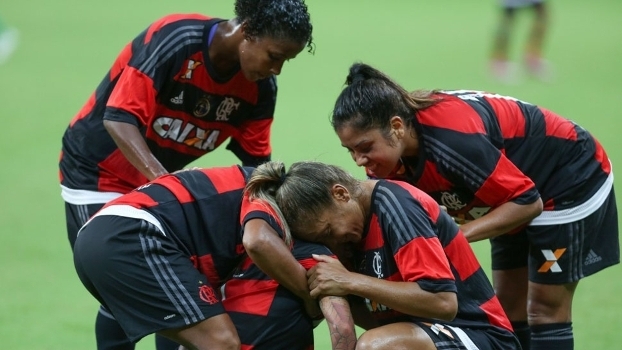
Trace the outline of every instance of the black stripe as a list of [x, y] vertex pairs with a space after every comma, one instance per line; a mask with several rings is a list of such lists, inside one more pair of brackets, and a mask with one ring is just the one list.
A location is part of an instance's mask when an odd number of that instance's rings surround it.
[[444, 143], [431, 137], [426, 137], [426, 143], [428, 152], [432, 154], [440, 161], [444, 162], [447, 166], [449, 168], [465, 175], [465, 181], [473, 183], [475, 188], [479, 188], [485, 182], [488, 177], [488, 174], [475, 164], [445, 145]]
[[161, 243], [157, 238], [161, 233], [155, 226], [148, 222], [142, 220], [140, 238], [143, 251], [146, 260], [159, 284], [177, 310], [177, 311], [184, 320], [186, 324], [196, 323], [204, 318], [203, 314], [181, 282], [175, 274], [169, 263], [158, 254], [156, 252], [162, 249]]
[[142, 64], [138, 69], [151, 77], [157, 68], [176, 53], [183, 46], [202, 42], [203, 40], [202, 36], [204, 25], [188, 25], [177, 28], [167, 35], [157, 46], [152, 53]]
[[375, 199], [375, 204], [383, 215], [388, 221], [382, 225], [385, 226], [390, 225], [397, 229], [396, 236], [401, 247], [418, 236], [415, 228], [411, 225], [407, 215], [395, 194], [383, 186], [378, 186]]

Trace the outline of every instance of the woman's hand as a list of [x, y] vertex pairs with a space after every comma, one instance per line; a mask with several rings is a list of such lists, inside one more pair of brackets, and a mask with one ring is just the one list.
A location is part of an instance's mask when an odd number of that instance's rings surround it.
[[344, 296], [348, 294], [347, 286], [352, 277], [352, 273], [347, 270], [341, 263], [339, 260], [325, 255], [315, 255], [314, 253], [313, 258], [319, 263], [308, 271], [307, 272], [308, 284], [310, 291], [310, 295], [315, 298], [321, 295], [338, 296]]

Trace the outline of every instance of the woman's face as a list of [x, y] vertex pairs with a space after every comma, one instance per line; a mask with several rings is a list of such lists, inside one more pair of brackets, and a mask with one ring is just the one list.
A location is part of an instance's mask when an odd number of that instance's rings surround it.
[[333, 205], [325, 209], [322, 214], [303, 230], [298, 230], [298, 235], [303, 239], [310, 241], [321, 243], [329, 247], [335, 247], [344, 243], [356, 243], [360, 241], [363, 235], [365, 224], [366, 216], [361, 206], [355, 198], [351, 197], [345, 188], [340, 185], [334, 185], [333, 190]]
[[392, 128], [388, 139], [381, 130], [377, 128], [366, 131], [362, 131], [349, 125], [346, 125], [338, 130], [337, 134], [341, 142], [342, 146], [346, 148], [357, 165], [366, 168], [372, 172], [379, 178], [386, 178], [397, 166], [402, 155], [404, 147], [402, 141], [403, 129], [396, 129]]
[[279, 75], [285, 61], [295, 58], [305, 47], [305, 43], [299, 43], [286, 40], [278, 40], [267, 37], [250, 37], [244, 39], [239, 47], [240, 66], [243, 73], [248, 80], [255, 81], [267, 78], [275, 75]]

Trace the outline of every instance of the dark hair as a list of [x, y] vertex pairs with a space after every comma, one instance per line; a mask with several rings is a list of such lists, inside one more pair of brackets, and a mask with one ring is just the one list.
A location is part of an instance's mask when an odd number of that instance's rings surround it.
[[246, 22], [246, 33], [251, 36], [261, 37], [266, 36], [277, 39], [289, 40], [300, 43], [305, 43], [309, 52], [313, 52], [314, 46], [312, 36], [313, 27], [311, 23], [309, 14], [304, 0], [236, 0], [235, 5], [235, 16], [242, 22]]
[[295, 162], [286, 173], [285, 166], [282, 162], [274, 161], [269, 161], [257, 167], [250, 177], [245, 190], [253, 198], [259, 198], [272, 201], [280, 210], [285, 220], [293, 232], [301, 231], [310, 224], [315, 222], [322, 212], [334, 204], [331, 189], [333, 185], [338, 183], [344, 186], [355, 196], [360, 192], [359, 181], [340, 167], [312, 161]]
[[370, 66], [362, 63], [355, 63], [350, 68], [346, 81], [347, 85], [337, 98], [332, 115], [331, 122], [335, 132], [347, 125], [363, 131], [374, 129], [380, 129], [386, 132], [387, 138], [390, 127], [390, 118], [397, 116], [401, 117], [407, 125], [412, 126], [416, 111], [426, 108], [438, 102], [438, 98], [431, 97], [437, 90], [418, 90], [410, 93], [385, 74]]

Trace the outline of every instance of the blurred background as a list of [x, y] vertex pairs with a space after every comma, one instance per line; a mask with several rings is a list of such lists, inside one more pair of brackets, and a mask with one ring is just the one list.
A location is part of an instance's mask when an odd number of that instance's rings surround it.
[[[620, 102], [622, 93], [622, 2], [618, 0], [549, 0], [551, 21], [544, 54], [554, 69], [554, 79], [548, 84], [523, 74], [510, 85], [494, 80], [488, 70], [488, 60], [500, 8], [496, 0], [426, 1], [383, 0], [307, 0], [314, 27], [315, 55], [304, 52], [285, 65], [279, 80], [279, 94], [273, 132], [273, 158], [287, 163], [312, 159], [341, 165], [362, 179], [365, 175], [353, 163], [328, 124], [333, 103], [342, 88], [349, 66], [358, 60], [385, 71], [407, 89], [430, 88], [486, 90], [508, 95], [545, 107], [575, 121], [593, 133], [605, 147], [616, 169], [622, 162], [622, 147]], [[227, 19], [233, 17], [233, 0], [198, 1], [90, 0], [25, 1], [0, 1], [0, 22], [19, 31], [19, 43], [12, 55], [0, 67], [0, 121], [6, 133], [0, 139], [0, 266], [0, 344], [8, 349], [94, 349], [93, 323], [98, 304], [85, 290], [75, 274], [64, 224], [64, 211], [58, 183], [58, 161], [61, 137], [69, 121], [92, 93], [122, 47], [151, 22], [167, 13], [196, 12]], [[619, 312], [622, 308], [622, 268], [618, 265], [580, 282], [576, 295], [573, 312], [576, 349], [618, 349], [617, 333], [622, 327]], [[528, 10], [518, 15], [510, 54], [520, 66], [531, 15]], [[196, 162], [197, 166], [231, 165], [238, 160], [223, 147]], [[325, 324], [316, 329], [316, 349], [331, 348]], [[488, 242], [473, 245], [484, 267], [489, 268]], [[152, 337], [139, 342], [138, 349], [153, 349]]]

